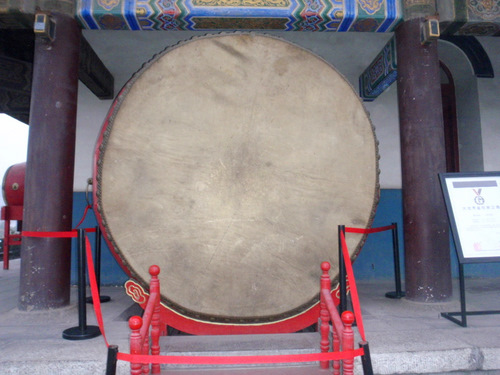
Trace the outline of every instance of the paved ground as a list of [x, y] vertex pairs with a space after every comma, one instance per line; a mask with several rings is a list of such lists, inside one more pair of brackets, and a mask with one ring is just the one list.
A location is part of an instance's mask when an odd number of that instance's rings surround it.
[[[500, 315], [468, 316], [468, 328], [463, 328], [441, 317], [440, 312], [459, 311], [458, 291], [451, 302], [438, 304], [424, 304], [411, 302], [405, 299], [393, 300], [385, 298], [384, 293], [393, 289], [393, 282], [358, 282], [366, 334], [371, 348], [373, 368], [376, 374], [421, 374], [448, 373], [452, 375], [481, 375], [500, 374]], [[78, 325], [75, 288], [72, 297], [73, 303], [68, 307], [46, 312], [22, 312], [16, 309], [19, 280], [19, 260], [13, 260], [9, 271], [0, 270], [0, 375], [32, 373], [39, 375], [50, 374], [104, 374], [106, 358], [106, 347], [102, 337], [81, 341], [70, 341], [62, 339], [63, 330]], [[135, 311], [132, 302], [120, 287], [104, 287], [101, 294], [111, 296], [112, 301], [102, 305], [106, 332], [110, 343], [117, 344], [121, 352], [128, 352], [127, 340], [128, 334], [126, 318]], [[329, 374], [331, 371], [319, 370], [317, 365], [267, 368], [191, 369], [168, 368], [163, 370], [164, 374], [195, 375], [203, 374], [250, 375], [275, 374], [300, 375]], [[466, 279], [467, 310], [500, 310], [500, 279]], [[183, 351], [182, 346], [189, 347], [191, 352], [203, 354], [205, 350], [216, 351], [218, 345], [223, 346], [224, 338], [213, 337], [180, 339], [171, 338], [162, 340], [162, 351]], [[276, 345], [276, 350], [282, 350], [297, 342], [297, 338], [290, 339], [284, 336], [282, 341], [269, 337], [256, 337], [256, 350], [260, 347], [267, 347], [262, 340], [269, 340], [269, 345]], [[317, 351], [309, 333], [300, 341], [304, 351]], [[127, 363], [119, 361], [118, 374], [127, 374], [129, 367]], [[96, 325], [91, 305], [88, 305], [88, 325]], [[358, 365], [355, 372], [361, 373]]]

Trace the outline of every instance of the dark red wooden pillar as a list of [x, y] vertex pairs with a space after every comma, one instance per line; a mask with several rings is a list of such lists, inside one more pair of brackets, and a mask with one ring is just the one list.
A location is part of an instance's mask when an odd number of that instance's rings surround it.
[[[25, 189], [23, 231], [71, 231], [72, 221], [72, 208], [78, 77], [79, 51], [81, 32], [75, 20], [71, 17], [60, 14], [55, 14], [51, 16], [55, 22], [55, 40], [47, 43], [37, 36], [35, 46], [31, 100], [30, 121]], [[18, 307], [22, 310], [38, 310], [61, 307], [69, 304], [70, 290], [70, 275], [71, 243], [70, 239], [51, 238], [32, 238], [28, 237], [23, 239], [21, 251], [21, 276]]]
[[443, 198], [439, 184], [438, 173], [446, 171], [444, 136], [437, 41], [425, 46], [420, 43], [420, 29], [421, 19], [413, 19], [402, 24], [396, 31], [398, 76], [398, 97], [401, 145], [404, 228], [406, 294], [408, 299], [423, 302], [437, 302], [447, 300], [452, 294], [448, 224]]

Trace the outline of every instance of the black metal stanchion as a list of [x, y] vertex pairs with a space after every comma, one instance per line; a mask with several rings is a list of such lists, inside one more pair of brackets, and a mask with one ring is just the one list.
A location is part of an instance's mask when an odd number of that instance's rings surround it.
[[340, 315], [347, 310], [347, 295], [346, 276], [346, 272], [344, 259], [342, 249], [341, 233], [345, 234], [345, 225], [339, 225], [338, 228], [339, 255], [339, 291], [340, 295], [339, 308], [339, 313]]
[[92, 338], [100, 335], [99, 327], [95, 326], [88, 326], [86, 320], [86, 269], [85, 246], [85, 229], [79, 229], [78, 232], [78, 305], [79, 325], [75, 327], [69, 328], [63, 331], [62, 336], [64, 339], [73, 340], [83, 340]]
[[117, 362], [118, 346], [116, 345], [109, 345], [108, 349], [107, 362], [105, 375], [115, 375], [116, 373]]
[[364, 352], [363, 356], [361, 356], [362, 365], [363, 369], [363, 374], [366, 375], [373, 375], [373, 372], [371, 358], [370, 353], [369, 346], [367, 341], [361, 341], [359, 344], [359, 348], [363, 348]]
[[397, 223], [392, 223], [393, 227], [392, 231], [393, 247], [394, 275], [395, 273], [395, 284], [396, 290], [393, 292], [388, 292], [384, 295], [388, 298], [395, 299], [399, 299], [405, 296], [405, 292], [401, 288], [400, 260], [399, 255], [399, 251], [398, 230]]
[[[108, 302], [112, 299], [108, 296], [102, 296], [100, 292], [100, 286], [101, 286], [100, 282], [101, 268], [101, 244], [102, 234], [99, 226], [96, 226], [95, 239], [95, 257], [94, 261], [96, 277], [96, 281], [98, 289], [98, 294], [100, 297], [100, 302], [103, 303]], [[93, 303], [92, 297], [87, 297], [87, 303]]]

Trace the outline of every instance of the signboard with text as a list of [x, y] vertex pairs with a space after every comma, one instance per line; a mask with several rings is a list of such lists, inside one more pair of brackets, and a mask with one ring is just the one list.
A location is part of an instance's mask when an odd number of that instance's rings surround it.
[[462, 263], [500, 262], [500, 172], [482, 172], [480, 173], [444, 173], [439, 175], [450, 222], [452, 232], [460, 261]]

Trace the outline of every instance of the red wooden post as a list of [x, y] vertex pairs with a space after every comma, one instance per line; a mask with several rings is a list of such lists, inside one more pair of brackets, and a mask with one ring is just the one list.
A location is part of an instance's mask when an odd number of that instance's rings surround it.
[[[338, 335], [335, 328], [334, 330], [333, 328], [333, 351], [336, 352], [340, 352], [340, 340]], [[333, 363], [333, 375], [340, 375], [340, 361], [338, 360], [334, 360]]]
[[[160, 333], [160, 285], [158, 277], [160, 270], [159, 266], [154, 265], [149, 268], [149, 272], [151, 276], [150, 287], [150, 293], [157, 296], [155, 301], [151, 324], [151, 355], [160, 355], [160, 347], [159, 343]], [[156, 364], [152, 364], [152, 374], [160, 374], [161, 372], [160, 364], [154, 363]]]
[[[322, 293], [320, 293], [320, 319], [321, 323], [320, 330], [321, 337], [320, 346], [321, 352], [324, 353], [328, 352], [330, 348], [329, 333], [329, 324], [330, 316], [328, 311], [327, 306]], [[322, 274], [320, 281], [320, 290], [330, 290], [331, 284], [329, 275], [330, 265], [328, 262], [324, 262], [321, 264]], [[320, 367], [323, 369], [329, 369], [329, 361], [320, 361]]]
[[[354, 314], [349, 311], [345, 311], [341, 316], [344, 327], [342, 335], [342, 351], [354, 350], [354, 333], [352, 329], [352, 325], [354, 321]], [[343, 375], [354, 375], [354, 358], [351, 358], [343, 360]]]
[[[149, 326], [144, 337], [140, 337], [143, 342], [142, 347], [142, 352], [140, 353], [147, 355], [149, 354]], [[149, 374], [150, 372], [150, 364], [148, 363], [143, 363], [142, 366], [142, 370], [141, 374]]]
[[[141, 317], [137, 316], [132, 316], [129, 320], [129, 326], [131, 330], [130, 339], [130, 355], [137, 355], [142, 354], [140, 330], [142, 326], [143, 322]], [[132, 361], [130, 365], [131, 371], [131, 375], [142, 375], [142, 364], [138, 363], [132, 363]]]

